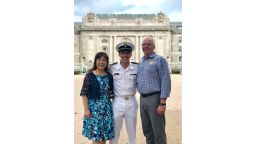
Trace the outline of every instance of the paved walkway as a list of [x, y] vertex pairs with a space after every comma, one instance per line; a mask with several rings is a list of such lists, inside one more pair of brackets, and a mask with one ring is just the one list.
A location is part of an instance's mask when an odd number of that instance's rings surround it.
[[[171, 75], [172, 83], [172, 89], [171, 96], [167, 99], [166, 120], [166, 125], [167, 143], [170, 144], [181, 144], [181, 118], [181, 80], [182, 75], [178, 75], [173, 74], [175, 75]], [[82, 101], [80, 96], [79, 96], [83, 81], [84, 76], [82, 75], [75, 75], [74, 78], [74, 100], [75, 104], [74, 113], [74, 144], [91, 144], [91, 141], [90, 141], [85, 137], [81, 135], [83, 111]], [[138, 109], [137, 126], [137, 144], [146, 144], [144, 136], [142, 132], [139, 110]], [[127, 136], [125, 128], [125, 124], [123, 124], [123, 127], [120, 135], [119, 144], [127, 144]], [[139, 95], [137, 92], [136, 97], [139, 103]]]

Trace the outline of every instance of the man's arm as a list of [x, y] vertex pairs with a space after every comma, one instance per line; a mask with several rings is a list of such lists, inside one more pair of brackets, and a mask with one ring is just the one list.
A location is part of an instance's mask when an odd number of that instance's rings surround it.
[[160, 61], [159, 68], [159, 74], [161, 82], [161, 96], [160, 94], [161, 101], [165, 102], [167, 97], [169, 97], [171, 90], [171, 85], [170, 72], [168, 64], [166, 60], [165, 58], [164, 60], [163, 56]]

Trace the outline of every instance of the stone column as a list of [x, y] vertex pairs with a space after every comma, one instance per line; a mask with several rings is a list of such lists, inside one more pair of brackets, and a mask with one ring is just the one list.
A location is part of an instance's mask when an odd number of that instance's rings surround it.
[[81, 35], [79, 44], [80, 46], [79, 45], [81, 52], [81, 57], [84, 64], [88, 64], [88, 56], [85, 54], [87, 54], [86, 43], [87, 45], [86, 40], [86, 36], [82, 33]]
[[113, 60], [111, 61], [116, 62], [115, 59], [115, 54], [116, 40], [116, 36], [113, 36], [113, 46], [112, 53], [113, 51], [112, 56]]
[[142, 36], [139, 36], [139, 61], [140, 61], [144, 54], [143, 55], [142, 47], [142, 43], [143, 39]]
[[136, 34], [135, 47], [135, 48], [134, 52], [135, 50], [134, 55], [135, 60], [133, 61], [138, 62], [139, 62], [139, 40], [137, 35]]
[[112, 36], [109, 36], [109, 41], [110, 39], [109, 44], [109, 63], [112, 64], [113, 62], [113, 54], [112, 56], [113, 51], [113, 47]]

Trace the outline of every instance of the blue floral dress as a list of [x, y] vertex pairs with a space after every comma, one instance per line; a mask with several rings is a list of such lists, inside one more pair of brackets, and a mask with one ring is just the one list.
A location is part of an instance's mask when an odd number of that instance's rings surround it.
[[88, 99], [88, 106], [91, 113], [91, 117], [89, 118], [84, 117], [83, 120], [83, 126], [82, 133], [84, 136], [89, 138], [89, 140], [98, 141], [105, 141], [114, 138], [114, 128], [113, 115], [112, 104], [109, 97], [109, 83], [108, 76], [106, 75], [100, 76], [96, 75], [96, 77], [100, 85], [100, 98], [95, 100], [93, 99]]

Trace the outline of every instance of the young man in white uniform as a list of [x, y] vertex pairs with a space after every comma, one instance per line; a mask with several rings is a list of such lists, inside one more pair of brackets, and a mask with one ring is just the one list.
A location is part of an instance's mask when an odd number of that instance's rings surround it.
[[122, 42], [116, 46], [116, 50], [118, 51], [120, 59], [120, 62], [112, 64], [110, 70], [113, 76], [114, 82], [114, 92], [115, 96], [113, 100], [114, 123], [115, 133], [115, 138], [110, 141], [110, 144], [118, 144], [120, 133], [123, 123], [123, 119], [125, 119], [125, 123], [128, 136], [128, 144], [136, 144], [136, 129], [137, 117], [138, 103], [135, 97], [136, 91], [136, 79], [137, 73], [138, 63], [130, 62], [130, 60], [134, 46], [132, 43], [126, 42]]

